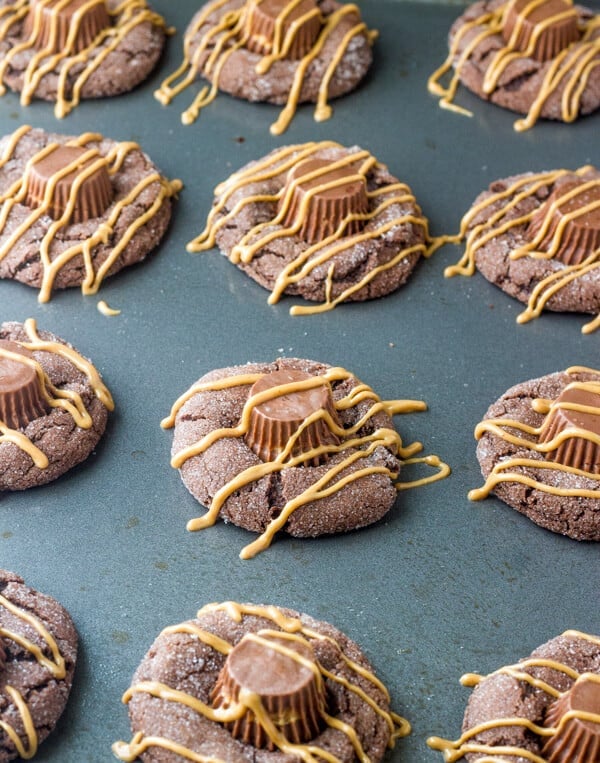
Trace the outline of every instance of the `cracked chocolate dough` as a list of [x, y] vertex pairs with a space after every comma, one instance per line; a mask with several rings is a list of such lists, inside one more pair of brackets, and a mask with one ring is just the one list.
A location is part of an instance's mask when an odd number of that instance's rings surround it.
[[0, 140], [0, 278], [13, 279], [40, 290], [39, 301], [46, 302], [51, 298], [52, 290], [80, 286], [83, 294], [96, 294], [105, 277], [113, 275], [124, 267], [142, 261], [158, 244], [165, 232], [171, 216], [171, 198], [182, 187], [179, 181], [167, 181], [136, 143], [113, 141], [93, 132], [70, 138], [25, 126]]
[[52, 481], [88, 457], [104, 432], [109, 411], [114, 408], [111, 396], [93, 365], [68, 344], [47, 331], [38, 331], [34, 321], [30, 319], [24, 324], [8, 322], [0, 325], [0, 490], [22, 490]]
[[320, 305], [291, 307], [293, 315], [330, 310], [342, 301], [362, 301], [386, 295], [405, 284], [422, 255], [428, 255], [428, 225], [409, 187], [399, 181], [367, 151], [358, 147], [346, 148], [334, 142], [318, 142], [283, 147], [244, 167], [215, 188], [215, 198], [204, 232], [188, 245], [188, 252], [200, 252], [218, 245], [224, 255], [263, 287], [271, 291], [270, 304], [277, 302], [283, 294], [298, 295]]
[[164, 629], [141, 662], [123, 699], [128, 705], [133, 737], [131, 743], [115, 742], [112, 752], [123, 761], [174, 763], [186, 760], [209, 760], [213, 763], [292, 763], [297, 760], [379, 763], [396, 739], [410, 732], [409, 723], [389, 710], [390, 697], [384, 685], [377, 679], [358, 645], [331, 625], [290, 609], [229, 602], [204, 606], [195, 619]]
[[600, 541], [600, 371], [582, 367], [572, 367], [563, 372], [555, 373], [515, 385], [490, 407], [475, 432], [478, 438], [477, 455], [486, 484], [480, 489], [474, 490], [468, 496], [476, 501], [493, 492], [503, 501], [542, 527], [578, 540]]
[[34, 97], [56, 102], [55, 115], [59, 118], [64, 117], [83, 99], [112, 96], [129, 91], [146, 79], [155, 66], [163, 49], [166, 30], [163, 18], [148, 9], [145, 0], [28, 0], [23, 1], [0, 0], [2, 23], [0, 27], [0, 82], [21, 94], [21, 105], [28, 105]]
[[595, 314], [595, 318], [583, 326], [582, 333], [591, 333], [600, 326], [600, 171], [590, 165], [573, 171], [565, 169], [534, 173], [526, 173], [493, 182], [488, 189], [479, 195], [462, 221], [460, 233], [448, 239], [457, 242], [465, 238], [465, 252], [459, 263], [446, 269], [445, 276], [472, 275], [476, 268], [489, 281], [511, 296], [526, 304], [526, 308], [517, 319], [519, 323], [525, 323], [539, 316], [543, 310]]
[[0, 724], [0, 763], [18, 758], [28, 759], [34, 756], [38, 746], [54, 728], [66, 705], [72, 683], [77, 653], [78, 637], [70, 616], [62, 606], [51, 597], [29, 588], [20, 577], [10, 572], [0, 570]]
[[[515, 130], [520, 131], [528, 129], [540, 118], [572, 122], [580, 116], [592, 113], [600, 106], [600, 16], [592, 10], [567, 0], [488, 0], [471, 5], [454, 23], [449, 34], [449, 55], [445, 63], [429, 78], [429, 90], [442, 98], [441, 105], [455, 111], [471, 113], [453, 103], [459, 81], [483, 99], [527, 116], [515, 122]], [[440, 83], [453, 67], [455, 71], [447, 86]]]
[[377, 33], [370, 31], [362, 20], [359, 7], [351, 3], [339, 3], [333, 0], [214, 0], [202, 7], [192, 19], [185, 33], [183, 64], [161, 86], [155, 94], [159, 101], [166, 105], [200, 75], [212, 84], [202, 88], [191, 105], [182, 115], [183, 124], [190, 124], [196, 119], [201, 109], [215, 98], [219, 90], [247, 100], [286, 105], [270, 130], [274, 135], [284, 132], [294, 115], [298, 103], [316, 102], [315, 120], [320, 121], [330, 118], [332, 110], [327, 101], [353, 90], [364, 77], [372, 62], [372, 45]]
[[510, 763], [533, 760], [551, 763], [591, 763], [596, 760], [600, 744], [600, 637], [571, 629], [538, 647], [529, 657], [518, 663], [502, 667], [487, 676], [469, 673], [460, 679], [464, 686], [475, 687], [469, 699], [464, 717], [461, 737], [454, 741], [433, 737], [428, 740], [429, 746], [444, 753], [445, 760], [485, 761], [498, 759]]

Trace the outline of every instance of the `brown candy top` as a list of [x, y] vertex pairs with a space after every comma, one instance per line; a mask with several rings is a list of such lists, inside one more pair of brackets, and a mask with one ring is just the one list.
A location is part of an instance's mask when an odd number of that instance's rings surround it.
[[[346, 216], [353, 214], [365, 214], [368, 210], [368, 200], [365, 178], [351, 165], [331, 166], [331, 160], [315, 157], [299, 162], [288, 173], [284, 190], [279, 203], [279, 209], [284, 211], [284, 225], [290, 227], [300, 224], [298, 235], [309, 243], [316, 243], [335, 233]], [[359, 232], [363, 226], [363, 220], [349, 220], [344, 228], [343, 235], [349, 236]]]
[[322, 25], [320, 12], [315, 0], [297, 0], [293, 2], [286, 0], [255, 0], [249, 7], [246, 23], [247, 38], [246, 45], [248, 49], [261, 55], [272, 55], [290, 60], [297, 60], [302, 58], [310, 51], [318, 36]]
[[556, 727], [556, 733], [548, 739], [543, 749], [543, 754], [549, 763], [588, 763], [600, 759], [600, 676], [589, 674], [583, 674], [568, 691], [563, 694], [550, 706], [545, 722], [547, 726]]
[[532, 219], [527, 232], [530, 241], [546, 226], [538, 246], [541, 251], [552, 252], [554, 257], [568, 265], [578, 265], [600, 247], [600, 182], [588, 182], [579, 179], [567, 181], [557, 187]]
[[9, 357], [6, 353], [11, 353], [31, 360], [35, 358], [31, 352], [17, 343], [7, 340], [0, 340], [0, 423], [11, 429], [19, 429], [24, 428], [33, 420], [45, 414], [47, 410], [47, 405], [43, 396], [36, 370], [29, 364]]
[[27, 39], [34, 35], [33, 43], [38, 50], [47, 50], [52, 53], [66, 53], [74, 55], [89, 47], [98, 35], [111, 24], [105, 0], [30, 0], [30, 9], [24, 24], [24, 35]]
[[504, 40], [511, 48], [528, 53], [531, 45], [533, 49], [529, 52], [531, 57], [541, 62], [555, 58], [559, 52], [580, 38], [577, 22], [577, 13], [570, 0], [514, 0], [508, 4], [502, 30]]
[[[26, 181], [27, 185], [26, 204], [35, 209], [44, 204], [48, 205], [47, 213], [54, 219], [59, 219], [64, 213], [71, 199], [72, 191], [77, 182], [78, 186], [75, 196], [75, 204], [69, 219], [73, 223], [77, 223], [101, 216], [112, 202], [113, 190], [106, 162], [96, 152], [77, 146], [60, 145], [31, 165]], [[73, 170], [65, 172], [71, 165]], [[87, 153], [89, 158], [81, 159]], [[95, 169], [89, 171], [93, 164]]]
[[[311, 375], [300, 371], [288, 369], [265, 374], [251, 387], [250, 397], [272, 390], [273, 394], [270, 398], [252, 408], [251, 424], [246, 437], [249, 447], [264, 461], [274, 461], [288, 445], [289, 441], [309, 417], [321, 411], [330, 415], [337, 426], [337, 419], [330, 388], [327, 383], [278, 395], [278, 388], [284, 385], [311, 380]], [[340, 439], [330, 428], [324, 417], [316, 417], [298, 436], [290, 452], [290, 456], [297, 456], [325, 444], [338, 444]], [[315, 464], [321, 460], [319, 456], [306, 459]]]

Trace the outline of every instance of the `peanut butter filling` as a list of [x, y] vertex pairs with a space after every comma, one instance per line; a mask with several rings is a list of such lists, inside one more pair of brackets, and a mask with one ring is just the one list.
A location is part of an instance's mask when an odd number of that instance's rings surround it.
[[[225, 709], [216, 708], [185, 692], [179, 691], [157, 681], [145, 681], [130, 687], [123, 696], [123, 702], [128, 703], [135, 694], [142, 693], [171, 702], [178, 702], [216, 723], [231, 723], [252, 712], [276, 748], [284, 753], [298, 757], [304, 763], [340, 763], [337, 757], [316, 744], [297, 744], [288, 741], [271, 720], [257, 693], [242, 689], [237, 702]], [[198, 613], [199, 619], [203, 614], [213, 611], [224, 611], [234, 622], [241, 623], [246, 615], [264, 618], [271, 621], [279, 629], [260, 631], [255, 637], [271, 635], [310, 647], [310, 640], [328, 641], [338, 648], [341, 661], [356, 675], [366, 680], [380, 691], [389, 702], [389, 692], [374, 674], [351, 659], [337, 641], [306, 626], [297, 618], [288, 617], [275, 607], [240, 604], [232, 601], [204, 606]], [[154, 747], [170, 751], [196, 763], [228, 763], [218, 758], [197, 753], [167, 738], [148, 735], [138, 731], [130, 743], [116, 742], [112, 749], [117, 758], [123, 761], [133, 761], [146, 751]], [[394, 713], [382, 709], [357, 683], [332, 673], [316, 661], [310, 664], [318, 682], [328, 680], [338, 683], [367, 703], [386, 723], [390, 732], [389, 748], [393, 748], [397, 739], [410, 734], [410, 723]], [[184, 623], [164, 629], [163, 634], [188, 633], [224, 656], [230, 654], [234, 645], [209, 633], [192, 623]], [[356, 732], [351, 725], [324, 713], [324, 720], [329, 727], [334, 728], [346, 735], [355, 751], [356, 758], [363, 763], [370, 763]], [[286, 651], [294, 660], [303, 661], [302, 655], [290, 649]]]

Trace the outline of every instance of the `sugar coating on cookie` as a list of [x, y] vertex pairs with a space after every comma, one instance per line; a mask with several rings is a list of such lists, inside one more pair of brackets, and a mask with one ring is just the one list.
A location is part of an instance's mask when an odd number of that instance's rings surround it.
[[287, 129], [299, 103], [316, 101], [315, 120], [327, 120], [333, 112], [327, 101], [353, 90], [364, 77], [372, 61], [372, 45], [377, 35], [362, 21], [359, 6], [349, 3], [340, 3], [335, 0], [213, 0], [202, 7], [191, 20], [184, 37], [184, 60], [180, 67], [165, 80], [155, 95], [160, 102], [166, 105], [199, 76], [209, 81], [210, 86], [204, 86], [182, 116], [184, 125], [194, 122], [200, 111], [215, 98], [219, 90], [247, 100], [286, 105], [271, 128], [272, 134], [280, 134]]
[[472, 275], [476, 268], [489, 281], [528, 306], [517, 318], [518, 323], [525, 323], [539, 316], [545, 310], [596, 314], [595, 318], [583, 326], [582, 333], [588, 334], [600, 327], [600, 171], [591, 165], [573, 171], [564, 169], [518, 175], [493, 182], [488, 189], [479, 195], [462, 221], [459, 235], [445, 239], [456, 243], [465, 240], [465, 252], [457, 265], [446, 268], [445, 276]]
[[24, 323], [4, 323], [0, 325], [0, 490], [22, 490], [52, 481], [88, 457], [104, 432], [108, 414], [115, 407], [111, 395], [94, 366], [70, 345], [47, 331], [38, 331], [35, 321], [30, 319]]
[[295, 611], [272, 606], [241, 604], [232, 601], [204, 606], [195, 619], [168, 627], [160, 634], [138, 668], [122, 700], [128, 705], [133, 737], [130, 743], [116, 742], [112, 751], [121, 760], [161, 761], [172, 757], [216, 763], [298, 760], [378, 763], [395, 741], [410, 732], [410, 724], [390, 710], [390, 694], [374, 672], [358, 645], [331, 625]]
[[4, 86], [21, 93], [21, 104], [28, 105], [34, 97], [56, 102], [55, 114], [58, 119], [64, 117], [83, 99], [112, 96], [131, 90], [148, 76], [156, 64], [163, 48], [166, 30], [164, 19], [150, 10], [143, 0], [0, 0], [0, 95], [6, 91]]
[[53, 729], [64, 709], [70, 692], [77, 654], [78, 637], [70, 616], [62, 606], [51, 597], [29, 588], [20, 577], [10, 572], [0, 570], [0, 760], [7, 761], [17, 758], [29, 759], [35, 755], [39, 745]]
[[[246, 560], [268, 547], [277, 532], [283, 531], [297, 537], [310, 537], [353, 530], [370, 524], [381, 518], [393, 505], [397, 490], [444, 478], [450, 471], [436, 456], [414, 457], [423, 448], [419, 442], [405, 447], [393, 426], [392, 414], [426, 410], [424, 402], [407, 400], [382, 401], [371, 388], [345, 370], [308, 360], [282, 358], [273, 362], [218, 369], [205, 375], [175, 402], [170, 415], [162, 423], [163, 428], [175, 427], [171, 465], [179, 470], [186, 487], [198, 501], [208, 507], [206, 515], [188, 522], [188, 530], [199, 530], [213, 525], [219, 517], [261, 535], [239, 555]], [[412, 482], [395, 483], [402, 463], [424, 463], [435, 472]], [[276, 404], [285, 399], [285, 414]], [[323, 403], [321, 392], [331, 400]]]
[[[527, 115], [515, 122], [515, 130], [521, 131], [531, 128], [541, 118], [572, 122], [580, 116], [594, 112], [600, 105], [600, 15], [585, 7], [573, 4], [571, 0], [483, 0], [472, 5], [459, 17], [450, 30], [449, 41], [450, 52], [445, 62], [430, 78], [428, 83], [429, 91], [440, 97], [442, 107], [470, 115], [472, 113], [453, 103], [460, 82], [479, 96], [500, 106]], [[448, 80], [448, 74], [453, 67], [455, 72]]]
[[329, 140], [283, 147], [244, 167], [216, 187], [213, 205], [204, 231], [188, 245], [188, 252], [200, 252], [212, 248], [216, 243], [229, 260], [272, 293], [268, 303], [275, 304], [284, 294], [299, 295], [320, 305], [291, 307], [290, 313], [295, 315], [327, 311], [344, 301], [362, 301], [387, 295], [405, 283], [422, 256], [427, 256], [439, 245], [429, 235], [427, 222], [409, 187], [390, 174], [387, 168], [367, 151], [357, 147], [347, 148]]
[[428, 740], [429, 746], [443, 753], [445, 760], [457, 761], [463, 759], [474, 762], [501, 759], [509, 763], [527, 760], [548, 763], [590, 763], [595, 760], [600, 749], [600, 637], [571, 629], [540, 646], [527, 658], [515, 664], [502, 667], [487, 676], [469, 673], [460, 679], [464, 686], [475, 687], [469, 699], [463, 722], [462, 736], [455, 740], [432, 737]]
[[0, 278], [13, 279], [39, 289], [39, 302], [48, 302], [53, 290], [78, 286], [84, 294], [96, 294], [103, 280], [126, 266], [142, 261], [159, 243], [167, 228], [171, 214], [171, 200], [183, 186], [179, 180], [168, 181], [135, 142], [115, 142], [96, 133], [85, 133], [77, 137], [58, 135], [24, 126], [0, 140]]
[[542, 527], [578, 540], [600, 541], [600, 370], [582, 367], [572, 367], [567, 370], [515, 385], [490, 407], [474, 433], [478, 440], [477, 455], [486, 484], [468, 494], [471, 499], [479, 500], [492, 493]]

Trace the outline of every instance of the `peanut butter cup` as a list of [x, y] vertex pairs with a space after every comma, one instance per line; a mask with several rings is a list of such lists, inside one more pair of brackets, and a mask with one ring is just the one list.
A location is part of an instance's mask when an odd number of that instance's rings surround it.
[[[310, 244], [318, 242], [335, 233], [346, 217], [353, 214], [365, 214], [368, 210], [368, 200], [365, 180], [352, 165], [331, 168], [331, 161], [317, 157], [298, 162], [288, 173], [284, 190], [280, 200], [280, 207], [287, 203], [284, 225], [290, 227], [300, 224], [298, 235]], [[346, 222], [342, 235], [349, 236], [359, 232], [363, 226], [363, 221], [359, 219], [351, 219]]]
[[297, 60], [302, 58], [310, 51], [318, 36], [322, 25], [320, 12], [315, 0], [257, 0], [249, 5], [246, 21], [246, 48], [261, 55], [278, 54], [289, 60]]
[[504, 41], [514, 49], [527, 53], [536, 60], [542, 62], [550, 60], [572, 43], [580, 39], [577, 21], [577, 13], [570, 0], [515, 0], [508, 4], [503, 21], [502, 33]]
[[240, 705], [240, 718], [225, 724], [235, 738], [259, 748], [276, 749], [275, 741], [261, 722], [262, 713], [286, 740], [299, 744], [314, 738], [319, 733], [325, 708], [325, 687], [309, 642], [302, 637], [286, 638], [271, 632], [245, 635], [229, 654], [213, 691], [213, 707], [229, 709], [236, 705]]
[[554, 191], [532, 219], [527, 234], [532, 239], [542, 228], [550, 215], [547, 230], [538, 247], [543, 251], [550, 251], [555, 245], [557, 235], [559, 240], [557, 249], [554, 257], [568, 265], [578, 265], [600, 247], [600, 181], [571, 180], [562, 184]]
[[[74, 206], [69, 219], [71, 223], [77, 223], [101, 216], [111, 203], [113, 196], [113, 190], [106, 163], [99, 155], [81, 159], [90, 150], [77, 146], [60, 145], [31, 166], [27, 178], [26, 204], [34, 209], [48, 203], [48, 214], [54, 219], [59, 219], [65, 212], [74, 193], [75, 196]], [[89, 171], [93, 164], [95, 169]]]
[[0, 422], [12, 429], [19, 429], [24, 428], [33, 420], [47, 413], [47, 405], [44, 399], [36, 371], [33, 367], [26, 362], [22, 362], [8, 355], [9, 353], [33, 360], [34, 356], [31, 352], [18, 343], [8, 340], [0, 340]]
[[111, 24], [105, 0], [31, 0], [30, 9], [24, 24], [24, 36], [29, 39], [34, 35], [34, 44], [37, 49], [57, 53], [65, 52], [74, 55], [91, 46], [98, 35]]
[[[292, 369], [286, 369], [266, 374], [256, 381], [251, 390], [251, 396], [271, 390], [274, 396], [252, 408], [249, 430], [246, 435], [246, 441], [250, 448], [265, 462], [274, 461], [287, 446], [291, 438], [298, 434], [287, 458], [298, 456], [322, 445], [338, 445], [341, 439], [330, 429], [327, 419], [328, 415], [337, 424], [337, 417], [330, 388], [327, 382], [307, 388], [300, 387], [284, 394], [278, 394], [278, 389], [284, 385], [299, 384], [315, 378], [304, 372]], [[326, 458], [325, 453], [307, 459], [306, 464], [316, 465]], [[319, 412], [323, 413], [308, 424], [305, 421]]]
[[550, 460], [595, 474], [600, 474], [600, 444], [590, 438], [600, 438], [600, 385], [596, 383], [587, 383], [579, 382], [567, 386], [552, 405], [540, 433], [540, 443], [548, 443], [560, 435], [566, 435], [557, 448], [547, 453], [546, 457]]
[[545, 724], [556, 728], [556, 733], [548, 738], [543, 749], [543, 754], [548, 763], [589, 763], [600, 760], [600, 676], [593, 674], [583, 674], [570, 689], [558, 698], [550, 707], [546, 715]]

